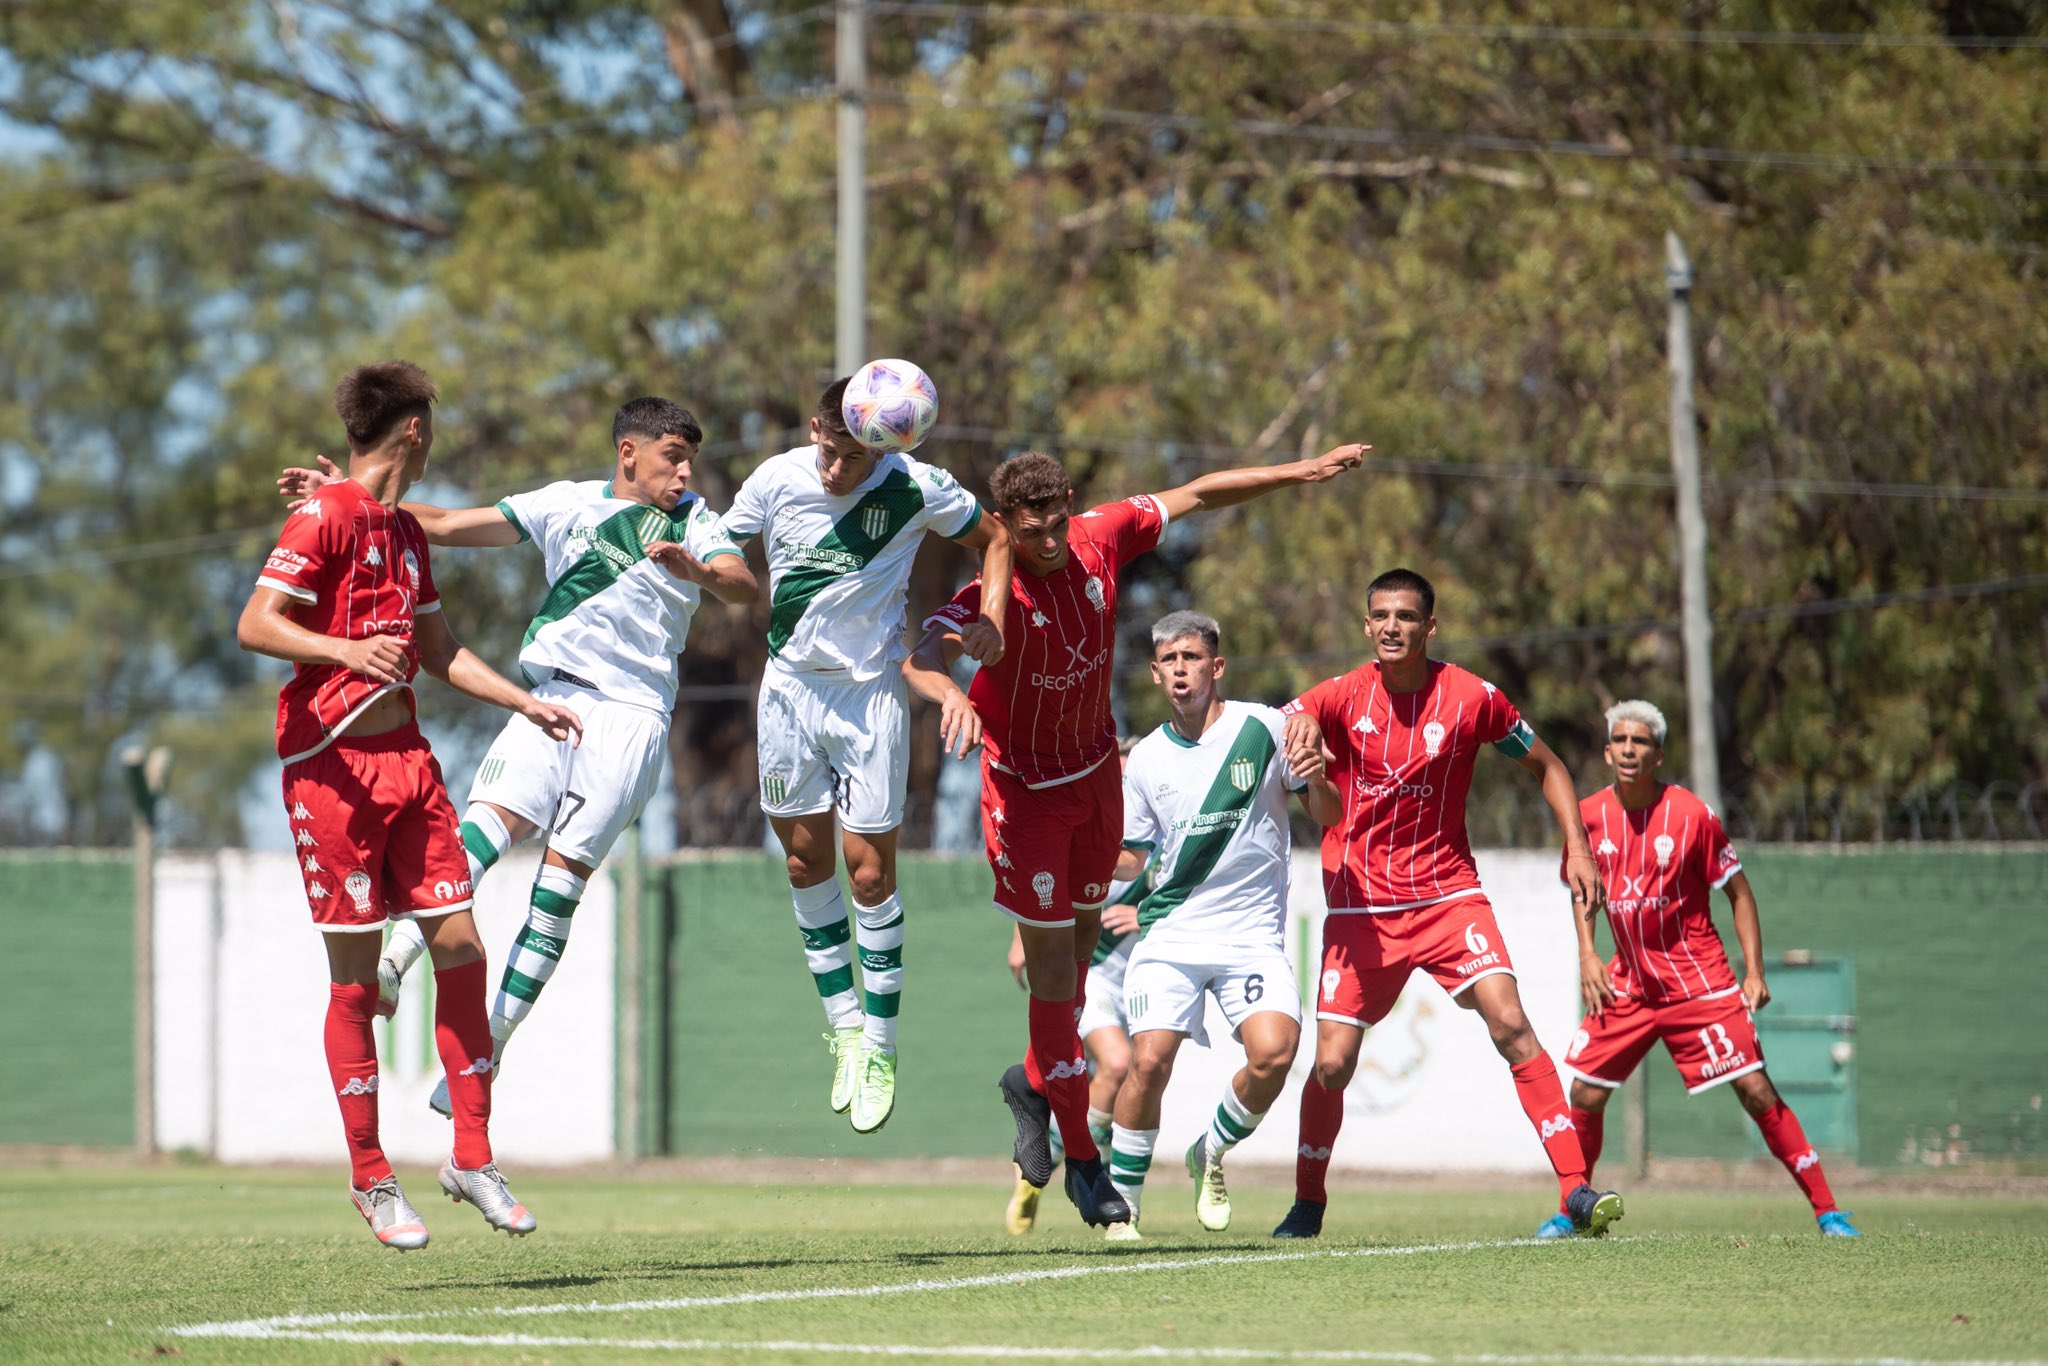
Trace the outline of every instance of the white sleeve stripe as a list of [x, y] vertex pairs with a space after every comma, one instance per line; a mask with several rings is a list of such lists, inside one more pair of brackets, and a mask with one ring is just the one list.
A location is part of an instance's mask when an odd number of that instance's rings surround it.
[[268, 576], [261, 576], [257, 582], [257, 587], [273, 589], [299, 602], [310, 604], [317, 602], [317, 595], [312, 591], [296, 585], [290, 585]]
[[429, 603], [415, 604], [415, 615], [442, 611], [442, 601], [437, 598]]

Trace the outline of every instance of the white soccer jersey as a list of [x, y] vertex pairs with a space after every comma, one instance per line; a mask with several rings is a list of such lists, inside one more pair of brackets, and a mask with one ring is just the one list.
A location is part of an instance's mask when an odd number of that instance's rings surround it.
[[948, 473], [899, 453], [884, 456], [868, 479], [845, 496], [827, 494], [817, 468], [817, 447], [807, 444], [768, 459], [745, 480], [722, 524], [738, 542], [760, 534], [765, 544], [771, 588], [770, 655], [774, 665], [793, 672], [843, 670], [859, 681], [870, 680], [908, 656], [904, 635], [907, 590], [914, 557], [927, 529], [955, 539], [970, 532], [981, 518], [980, 504]]
[[1277, 945], [1283, 941], [1289, 879], [1288, 794], [1305, 786], [1289, 771], [1282, 754], [1284, 720], [1278, 709], [1231, 700], [1199, 741], [1188, 741], [1167, 723], [1140, 742], [1128, 757], [1124, 774], [1125, 842], [1153, 846], [1157, 860], [1152, 885], [1139, 907], [1141, 940], [1246, 946]]
[[677, 687], [676, 663], [701, 597], [701, 586], [681, 580], [645, 556], [646, 545], [663, 540], [681, 543], [701, 561], [741, 552], [700, 497], [686, 495], [672, 513], [614, 496], [609, 481], [561, 481], [501, 500], [496, 506], [523, 536], [542, 549], [549, 590], [526, 632], [518, 661], [531, 687], [559, 672], [589, 684], [608, 698], [671, 712]]

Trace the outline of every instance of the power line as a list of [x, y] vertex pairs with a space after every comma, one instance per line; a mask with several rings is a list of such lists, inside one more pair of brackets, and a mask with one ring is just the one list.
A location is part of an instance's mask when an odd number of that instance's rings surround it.
[[979, 110], [1039, 119], [1059, 118], [1069, 123], [1093, 121], [1111, 125], [1193, 133], [1234, 132], [1257, 138], [1351, 146], [1421, 146], [1620, 161], [1698, 162], [1760, 166], [1791, 170], [1977, 175], [2032, 175], [2048, 172], [2048, 161], [1994, 158], [1924, 158], [1685, 145], [1645, 148], [1582, 141], [1296, 123], [1280, 119], [1257, 119], [1163, 113], [1039, 100], [1005, 101], [975, 100], [949, 93], [932, 95], [901, 91], [869, 90], [869, 102]]
[[[999, 447], [1095, 450], [1207, 464], [1247, 465], [1269, 463], [1260, 453], [1229, 444], [1171, 442], [1157, 439], [1082, 435], [1061, 436], [1015, 432], [993, 427], [940, 424], [933, 430], [936, 437], [981, 443]], [[1907, 499], [2048, 504], [2048, 489], [1765, 477], [1708, 476], [1702, 481], [1717, 488], [1779, 494], [1887, 497]], [[1669, 472], [1614, 471], [1513, 463], [1374, 456], [1368, 458], [1366, 472], [1589, 486], [1673, 487], [1674, 479]]]
[[[1716, 626], [1733, 628], [1771, 621], [1831, 616], [1916, 603], [1966, 600], [2048, 587], [2048, 572], [2004, 578], [1873, 594], [1771, 604], [1715, 617]], [[1648, 618], [1634, 621], [1545, 628], [1504, 634], [1450, 639], [1443, 650], [1446, 655], [1457, 650], [1478, 651], [1533, 648], [1633, 636], [1678, 634], [1681, 624], [1677, 618]], [[1351, 661], [1359, 659], [1359, 649], [1335, 651], [1314, 651], [1231, 657], [1240, 666]]]
[[1261, 16], [944, 3], [904, 3], [900, 0], [869, 0], [868, 13], [918, 19], [989, 21], [1017, 24], [1077, 22], [1162, 28], [1368, 36], [1404, 40], [1497, 40], [1517, 42], [1601, 42], [1720, 47], [1951, 48], [1982, 50], [2048, 50], [2048, 37], [1721, 30], [1384, 21], [1280, 16]]

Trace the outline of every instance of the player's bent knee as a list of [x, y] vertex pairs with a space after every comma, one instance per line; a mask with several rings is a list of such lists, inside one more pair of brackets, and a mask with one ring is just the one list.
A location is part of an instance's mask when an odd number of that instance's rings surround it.
[[1780, 1097], [1764, 1072], [1753, 1072], [1735, 1079], [1730, 1085], [1746, 1111], [1753, 1115], [1763, 1114], [1779, 1102]]
[[1595, 1086], [1580, 1080], [1573, 1080], [1569, 1095], [1569, 1104], [1574, 1108], [1594, 1114], [1602, 1113], [1606, 1107], [1611, 1093], [1607, 1088]]
[[1355, 1071], [1358, 1058], [1354, 1056], [1347, 1058], [1330, 1058], [1318, 1057], [1314, 1070], [1315, 1080], [1326, 1090], [1334, 1091], [1346, 1088]]

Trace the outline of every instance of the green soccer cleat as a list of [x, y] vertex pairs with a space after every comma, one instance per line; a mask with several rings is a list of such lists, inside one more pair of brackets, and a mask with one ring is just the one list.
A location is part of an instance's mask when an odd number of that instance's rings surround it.
[[858, 1085], [859, 1060], [864, 1033], [864, 1026], [856, 1025], [823, 1035], [829, 1052], [833, 1054], [835, 1063], [829, 1103], [833, 1112], [843, 1114], [851, 1108]]
[[870, 1046], [863, 1042], [858, 1053], [858, 1082], [851, 1106], [851, 1125], [856, 1132], [865, 1134], [876, 1132], [886, 1124], [894, 1108], [897, 1058], [894, 1050]]
[[1205, 1133], [1185, 1152], [1186, 1169], [1196, 1185], [1196, 1213], [1198, 1221], [1204, 1229], [1214, 1232], [1224, 1232], [1229, 1226], [1232, 1212], [1230, 1200], [1223, 1174], [1223, 1153], [1210, 1151], [1209, 1135]]

